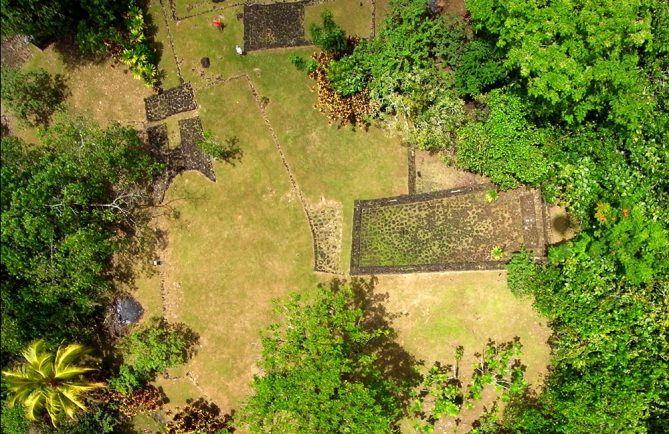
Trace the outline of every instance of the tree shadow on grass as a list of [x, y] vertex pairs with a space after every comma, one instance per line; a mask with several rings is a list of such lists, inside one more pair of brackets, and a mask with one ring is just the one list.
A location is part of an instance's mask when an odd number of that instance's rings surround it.
[[110, 54], [104, 54], [98, 55], [85, 53], [80, 50], [77, 46], [73, 35], [67, 35], [53, 41], [52, 45], [54, 49], [58, 54], [65, 67], [66, 70], [71, 71], [83, 66], [92, 64], [98, 66], [104, 63], [110, 58]]
[[[375, 330], [382, 329], [388, 332], [378, 337], [367, 348], [368, 352], [377, 354], [377, 363], [386, 378], [399, 384], [398, 397], [405, 404], [409, 401], [411, 390], [419, 384], [422, 378], [417, 368], [425, 362], [417, 359], [397, 342], [397, 332], [392, 326], [393, 321], [401, 316], [400, 314], [388, 312], [385, 304], [389, 298], [389, 294], [376, 291], [377, 278], [372, 277], [368, 280], [354, 277], [348, 284], [354, 291], [353, 307], [360, 308], [364, 313], [364, 322], [363, 327], [368, 330]], [[339, 279], [334, 279], [331, 284], [334, 290], [347, 283]]]

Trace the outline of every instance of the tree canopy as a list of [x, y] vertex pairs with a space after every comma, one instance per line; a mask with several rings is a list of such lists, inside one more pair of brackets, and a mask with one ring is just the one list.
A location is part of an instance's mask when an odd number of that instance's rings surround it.
[[379, 363], [378, 347], [374, 343], [390, 332], [383, 328], [364, 328], [365, 313], [356, 299], [354, 287], [336, 282], [329, 286], [320, 286], [314, 300], [309, 302], [296, 294], [279, 307], [283, 317], [282, 323], [272, 325], [264, 334], [262, 340], [263, 351], [259, 367], [263, 373], [253, 379], [254, 394], [243, 411], [242, 421], [254, 432], [331, 433], [357, 432], [374, 433], [391, 432], [402, 413], [402, 403], [399, 397], [403, 386], [400, 382], [385, 377]]
[[3, 187], [0, 205], [2, 225], [1, 231], [2, 287], [2, 350], [17, 352], [26, 343], [37, 338], [45, 338], [55, 341], [85, 335], [92, 325], [86, 319], [99, 309], [99, 302], [110, 288], [108, 272], [111, 256], [121, 248], [133, 231], [134, 211], [146, 201], [145, 188], [157, 166], [145, 150], [135, 130], [117, 125], [102, 129], [81, 119], [60, 117], [53, 126], [43, 132], [43, 145], [29, 145], [14, 137], [3, 137], [0, 174]]

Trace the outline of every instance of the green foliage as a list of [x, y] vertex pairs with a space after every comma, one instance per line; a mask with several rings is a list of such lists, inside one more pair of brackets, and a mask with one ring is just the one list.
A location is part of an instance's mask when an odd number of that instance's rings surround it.
[[110, 288], [107, 272], [112, 255], [126, 244], [129, 234], [119, 229], [140, 225], [138, 210], [147, 200], [144, 190], [146, 184], [158, 167], [144, 149], [136, 131], [113, 124], [105, 130], [79, 119], [58, 117], [54, 125], [43, 133], [43, 146], [28, 145], [13, 137], [2, 137], [0, 176], [3, 188], [0, 205], [1, 217], [1, 263], [2, 331], [11, 333], [2, 339], [2, 351], [15, 351], [32, 340], [42, 337], [52, 342], [58, 342], [64, 339], [88, 339], [96, 326], [91, 319], [99, 310], [99, 304]]
[[456, 71], [456, 82], [459, 93], [466, 96], [475, 96], [490, 89], [494, 85], [503, 80], [507, 76], [507, 71], [503, 64], [503, 60], [498, 49], [485, 40], [476, 39], [469, 42], [458, 60]]
[[464, 27], [461, 22], [442, 15], [432, 15], [427, 8], [427, 2], [423, 0], [393, 0], [391, 4], [392, 12], [385, 21], [378, 36], [364, 47], [366, 52], [369, 56], [368, 62], [372, 80], [371, 88], [376, 88], [374, 81], [382, 80], [404, 73], [410, 73], [420, 69], [431, 69], [436, 58], [450, 65], [454, 65], [457, 61], [460, 46], [464, 39]]
[[470, 383], [465, 387], [460, 378], [460, 364], [465, 350], [461, 345], [456, 349], [455, 358], [455, 365], [446, 365], [436, 362], [424, 377], [419, 389], [414, 391], [410, 410], [416, 420], [415, 427], [419, 432], [433, 432], [436, 422], [445, 417], [455, 417], [459, 415], [463, 407], [471, 408], [474, 402], [481, 399], [484, 388], [489, 385], [494, 385], [498, 391], [503, 401], [507, 401], [513, 397], [522, 395], [526, 390], [527, 384], [524, 380], [524, 367], [517, 358], [521, 352], [522, 346], [518, 338], [512, 341], [498, 344], [491, 340], [487, 342], [483, 352], [475, 355], [480, 360], [473, 365], [474, 371]]
[[337, 56], [345, 53], [349, 50], [350, 46], [348, 39], [344, 30], [334, 22], [331, 11], [326, 10], [321, 14], [322, 21], [322, 25], [311, 24], [310, 32], [313, 43], [322, 50], [327, 53]]
[[306, 59], [302, 56], [296, 55], [292, 55], [290, 58], [291, 63], [299, 70], [304, 72], [311, 73], [318, 67], [318, 63], [314, 59], [310, 58], [311, 59]]
[[145, 35], [146, 27], [142, 10], [134, 0], [50, 0], [46, 1], [24, 0], [2, 0], [2, 23], [3, 35], [25, 34], [31, 36], [40, 41], [61, 37], [70, 34], [74, 34], [77, 46], [84, 55], [101, 56], [121, 49], [119, 59], [128, 65], [134, 76], [144, 81], [150, 86], [157, 84], [157, 60], [156, 55]]
[[529, 252], [523, 251], [513, 255], [511, 260], [507, 265], [507, 284], [512, 293], [518, 296], [522, 296], [532, 294], [536, 291], [539, 280], [539, 268], [529, 257]]
[[504, 257], [505, 252], [503, 248], [499, 246], [495, 246], [490, 250], [490, 255], [493, 260], [500, 260]]
[[113, 377], [109, 379], [108, 383], [110, 388], [124, 395], [127, 395], [136, 390], [139, 390], [145, 383], [145, 377], [139, 372], [129, 365], [123, 364], [119, 367], [119, 372]]
[[669, 367], [666, 313], [669, 308], [666, 255], [669, 231], [659, 223], [648, 218], [641, 204], [626, 208], [600, 204], [594, 216], [598, 223], [594, 230], [582, 232], [576, 239], [551, 249], [548, 265], [531, 267], [526, 258], [515, 258], [509, 274], [510, 286], [517, 292], [528, 292], [534, 295], [537, 308], [551, 320], [555, 331], [553, 369], [543, 395], [530, 401], [516, 403], [504, 424], [515, 429], [546, 426], [543, 420], [565, 432], [585, 433], [600, 430], [608, 432], [646, 432], [651, 422], [659, 420], [669, 384], [665, 374]]
[[135, 77], [144, 81], [148, 86], [152, 86], [156, 85], [158, 81], [157, 68], [157, 60], [155, 52], [149, 43], [145, 35], [145, 29], [146, 27], [142, 10], [132, 1], [125, 20], [128, 33], [127, 41], [120, 56], [120, 60], [128, 65], [131, 71]]
[[235, 136], [231, 136], [225, 139], [224, 143], [222, 145], [219, 139], [213, 135], [210, 131], [204, 131], [204, 138], [197, 143], [197, 145], [202, 152], [217, 160], [222, 160], [229, 162], [241, 158], [242, 154], [241, 148], [239, 146], [239, 139]]
[[2, 36], [27, 35], [39, 40], [57, 35], [64, 29], [73, 29], [73, 16], [67, 9], [77, 2], [58, 0], [2, 0], [0, 10]]
[[322, 432], [341, 433], [351, 432], [384, 433], [392, 431], [401, 415], [402, 404], [397, 394], [403, 386], [396, 380], [386, 378], [379, 364], [378, 341], [391, 331], [374, 325], [364, 326], [366, 313], [362, 307], [356, 291], [351, 286], [334, 281], [329, 287], [321, 286], [314, 300], [306, 301], [296, 293], [278, 308], [285, 320], [281, 323], [272, 325], [262, 337], [263, 351], [259, 366], [263, 374], [255, 377], [253, 384], [254, 393], [243, 410], [242, 422], [253, 432], [281, 432], [304, 433]]
[[482, 99], [489, 107], [488, 118], [482, 122], [470, 122], [460, 129], [457, 153], [457, 162], [459, 166], [488, 176], [503, 189], [513, 188], [522, 183], [535, 186], [540, 184], [548, 175], [550, 167], [539, 146], [546, 141], [545, 134], [531, 125], [527, 120], [527, 109], [520, 98], [509, 91], [493, 90]]
[[44, 1], [26, 0], [2, 0], [1, 16], [3, 35], [13, 35], [18, 34], [27, 35], [40, 42], [70, 34], [76, 34], [76, 42], [85, 41], [80, 47], [86, 53], [91, 53], [107, 52], [104, 43], [107, 36], [119, 34], [109, 29], [120, 26], [122, 14], [127, 11], [128, 2], [112, 0], [48, 0]]
[[367, 85], [368, 77], [364, 68], [358, 58], [360, 51], [353, 55], [344, 57], [338, 60], [336, 59], [331, 60], [327, 67], [327, 77], [332, 87], [339, 93], [344, 96], [352, 95], [364, 91]]
[[60, 108], [68, 90], [61, 75], [51, 76], [46, 70], [42, 69], [26, 72], [9, 68], [3, 68], [0, 73], [2, 84], [0, 88], [2, 100], [13, 113], [21, 119], [31, 125], [46, 125], [54, 112]]
[[141, 385], [154, 379], [157, 374], [165, 372], [169, 368], [185, 363], [192, 354], [193, 348], [197, 341], [197, 335], [183, 324], [171, 324], [162, 319], [154, 318], [151, 323], [132, 333], [124, 339], [120, 346], [125, 355], [125, 362], [119, 369], [119, 374], [111, 379], [109, 383], [111, 388], [125, 394], [137, 389]]
[[435, 99], [426, 109], [421, 111], [416, 117], [409, 132], [408, 141], [412, 144], [420, 149], [435, 152], [447, 149], [451, 150], [456, 146], [457, 140], [457, 130], [465, 123], [465, 115], [464, 104], [452, 91], [444, 90]]
[[0, 422], [0, 426], [2, 429], [2, 433], [7, 434], [28, 434], [29, 423], [25, 416], [25, 411], [19, 406], [11, 406], [4, 402], [3, 401], [2, 406]]
[[74, 420], [70, 421], [66, 421], [55, 428], [46, 426], [40, 426], [40, 433], [45, 434], [109, 434], [127, 431], [118, 431], [122, 424], [118, 414], [103, 407], [98, 407], [88, 412], [81, 414]]
[[485, 198], [488, 203], [492, 203], [496, 201], [499, 197], [499, 194], [497, 190], [487, 190], [485, 194]]
[[80, 344], [70, 344], [66, 346], [60, 346], [54, 354], [46, 350], [44, 341], [36, 341], [29, 345], [22, 353], [25, 362], [11, 370], [2, 371], [2, 375], [9, 394], [8, 405], [13, 406], [20, 404], [25, 410], [26, 418], [34, 422], [40, 413], [47, 412], [52, 424], [56, 426], [63, 414], [73, 419], [77, 410], [88, 410], [83, 401], [83, 396], [87, 393], [98, 388], [104, 387], [104, 384], [91, 382], [84, 379], [83, 375], [95, 369], [77, 364], [91, 351]]
[[483, 29], [497, 36], [497, 46], [507, 49], [505, 64], [519, 71], [526, 85], [528, 93], [536, 102], [538, 110], [561, 118], [569, 124], [581, 123], [590, 116], [601, 116], [633, 132], [651, 111], [654, 103], [645, 90], [648, 86], [647, 80], [639, 71], [643, 52], [655, 49], [651, 29], [651, 20], [657, 0], [629, 0], [614, 2], [587, 0], [571, 2], [529, 2], [522, 0], [468, 0], [467, 5], [477, 29]]
[[551, 255], [559, 260], [563, 257], [571, 257], [577, 252], [585, 252], [591, 257], [596, 257], [610, 264], [607, 268], [613, 267], [617, 275], [623, 278], [632, 285], [646, 284], [669, 273], [669, 263], [666, 259], [666, 254], [669, 249], [669, 233], [660, 222], [651, 220], [645, 211], [642, 205], [634, 205], [630, 208], [615, 208], [608, 204], [602, 203], [597, 206], [595, 217], [600, 225], [592, 232], [593, 238], [584, 235], [576, 242], [554, 250]]
[[87, 55], [95, 57], [101, 57], [107, 54], [109, 49], [107, 44], [121, 44], [123, 37], [119, 30], [113, 27], [107, 27], [99, 28], [86, 21], [81, 21], [78, 26], [77, 32], [75, 38], [75, 42], [80, 51]]

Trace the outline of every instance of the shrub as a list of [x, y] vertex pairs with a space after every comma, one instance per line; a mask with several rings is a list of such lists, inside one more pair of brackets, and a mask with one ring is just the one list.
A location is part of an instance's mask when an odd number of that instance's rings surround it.
[[304, 71], [308, 73], [313, 72], [317, 68], [318, 64], [314, 59], [306, 59], [302, 56], [296, 55], [292, 55], [290, 58], [291, 63], [300, 71]]
[[489, 203], [495, 202], [499, 197], [499, 193], [495, 190], [488, 190], [487, 192], [486, 190], [485, 197], [486, 201]]
[[145, 29], [145, 23], [142, 9], [133, 3], [130, 7], [125, 22], [128, 32], [128, 41], [124, 44], [124, 48], [120, 56], [120, 60], [128, 65], [131, 71], [136, 78], [141, 79], [149, 86], [154, 86], [158, 81], [156, 62], [156, 56], [147, 39], [144, 33]]
[[109, 379], [108, 384], [110, 388], [125, 395], [130, 394], [131, 392], [140, 388], [145, 380], [138, 371], [131, 366], [123, 364], [119, 367], [119, 371], [117, 375]]
[[223, 160], [227, 162], [240, 158], [242, 154], [241, 148], [238, 146], [239, 140], [237, 136], [231, 136], [226, 138], [223, 144], [210, 132], [206, 131], [204, 134], [204, 138], [197, 143], [197, 145], [202, 152], [217, 160]]
[[0, 419], [0, 425], [2, 428], [2, 433], [7, 434], [27, 434], [28, 432], [29, 424], [25, 416], [25, 412], [21, 405], [10, 406], [4, 402], [2, 404], [2, 416]]
[[231, 417], [227, 415], [223, 417], [220, 416], [220, 409], [213, 403], [208, 402], [201, 398], [193, 402], [188, 402], [187, 406], [177, 412], [174, 416], [172, 421], [168, 423], [167, 430], [168, 434], [222, 434], [230, 432], [228, 429], [231, 421]]
[[113, 389], [125, 394], [137, 389], [140, 385], [153, 380], [157, 374], [165, 371], [170, 368], [186, 362], [192, 354], [193, 347], [198, 339], [197, 335], [183, 324], [169, 324], [163, 319], [154, 318], [150, 324], [128, 335], [121, 344], [121, 348], [126, 354], [125, 362], [119, 369], [119, 374], [108, 381]]
[[506, 77], [507, 71], [504, 67], [502, 61], [502, 57], [497, 50], [487, 42], [482, 40], [474, 40], [467, 44], [465, 49], [457, 64], [456, 73], [456, 83], [458, 90], [461, 95], [473, 96], [489, 89], [494, 85]]
[[488, 105], [490, 112], [488, 118], [482, 122], [471, 122], [460, 129], [457, 153], [457, 164], [462, 167], [488, 176], [503, 189], [514, 188], [521, 183], [536, 186], [547, 178], [549, 171], [549, 162], [538, 147], [546, 141], [545, 134], [527, 121], [525, 106], [519, 97], [498, 88], [482, 99]]
[[493, 260], [500, 260], [504, 257], [505, 252], [503, 248], [499, 246], [495, 246], [490, 250], [490, 255]]
[[67, 92], [66, 86], [63, 77], [59, 75], [52, 76], [44, 69], [25, 72], [9, 68], [3, 68], [0, 72], [2, 84], [0, 88], [2, 98], [12, 112], [21, 119], [31, 125], [47, 125], [52, 114], [60, 108]]
[[354, 124], [365, 123], [367, 118], [373, 111], [372, 105], [366, 92], [361, 92], [351, 95], [345, 96], [335, 90], [328, 79], [326, 67], [333, 58], [325, 53], [319, 53], [313, 56], [318, 63], [318, 67], [308, 76], [316, 81], [316, 85], [318, 97], [316, 107], [331, 120], [343, 124]]
[[539, 284], [539, 266], [530, 260], [528, 251], [523, 251], [513, 255], [511, 260], [507, 265], [507, 284], [512, 293], [516, 295], [524, 295], [533, 294]]
[[463, 102], [453, 92], [444, 91], [438, 97], [428, 108], [420, 113], [416, 118], [410, 131], [409, 138], [409, 142], [421, 149], [433, 152], [439, 151], [445, 149], [451, 149], [455, 147], [457, 135], [457, 129], [463, 125], [465, 118], [465, 111]]
[[314, 44], [327, 53], [336, 56], [343, 54], [349, 50], [350, 46], [345, 31], [334, 22], [331, 10], [324, 10], [321, 16], [322, 20], [322, 25], [311, 24], [310, 33]]

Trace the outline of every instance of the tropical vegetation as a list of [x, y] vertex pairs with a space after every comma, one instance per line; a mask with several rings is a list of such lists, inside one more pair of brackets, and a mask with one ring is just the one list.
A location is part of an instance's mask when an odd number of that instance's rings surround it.
[[46, 411], [53, 425], [57, 425], [58, 421], [65, 415], [70, 418], [74, 418], [77, 410], [87, 411], [83, 398], [86, 393], [105, 386], [100, 382], [92, 382], [82, 378], [85, 374], [95, 369], [78, 364], [81, 360], [90, 350], [79, 344], [72, 344], [58, 347], [55, 353], [46, 350], [44, 341], [37, 341], [30, 344], [21, 354], [25, 361], [15, 369], [2, 371], [2, 375], [9, 394], [8, 405], [13, 406], [19, 404], [23, 406], [28, 420], [35, 421], [39, 417], [41, 412]]

